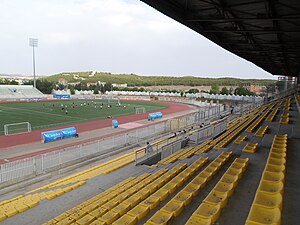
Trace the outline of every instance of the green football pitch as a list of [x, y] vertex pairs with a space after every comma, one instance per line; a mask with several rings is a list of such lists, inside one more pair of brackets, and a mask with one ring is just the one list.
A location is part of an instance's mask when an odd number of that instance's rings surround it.
[[33, 130], [83, 122], [104, 119], [110, 116], [113, 118], [117, 116], [135, 114], [136, 112], [136, 108], [144, 107], [146, 112], [154, 110], [166, 109], [166, 105], [158, 103], [152, 102], [120, 101], [120, 105], [117, 100], [54, 100], [56, 101], [33, 102], [0, 103], [0, 135], [4, 135], [4, 125], [8, 124], [24, 122], [29, 122], [31, 125]]

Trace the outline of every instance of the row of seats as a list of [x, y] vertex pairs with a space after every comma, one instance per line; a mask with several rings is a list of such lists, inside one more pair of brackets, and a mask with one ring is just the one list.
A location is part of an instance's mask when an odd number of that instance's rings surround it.
[[275, 119], [274, 118], [278, 112], [279, 108], [280, 107], [277, 107], [273, 109], [273, 110], [266, 119], [267, 122], [271, 122]]
[[8, 200], [6, 200], [0, 203], [0, 221], [4, 220], [17, 214], [25, 211], [38, 205], [41, 200], [46, 199], [50, 200], [70, 191], [79, 187], [86, 183], [85, 181], [81, 181], [65, 187], [37, 193], [33, 194], [29, 194], [25, 196], [22, 195], [12, 199]]
[[238, 136], [238, 138], [233, 142], [236, 144], [241, 144], [242, 142], [247, 140], [247, 136], [245, 135], [242, 135]]
[[253, 132], [254, 129], [258, 126], [259, 126], [259, 125], [262, 121], [268, 114], [271, 107], [270, 106], [269, 110], [268, 110], [261, 114], [257, 120], [256, 121], [255, 120], [253, 124], [246, 129], [246, 132], [250, 132], [249, 133]]
[[91, 168], [56, 181], [26, 193], [32, 193], [37, 191], [44, 190], [51, 188], [67, 185], [78, 182], [87, 180], [92, 178], [101, 174], [107, 174], [116, 170], [131, 163], [135, 160], [134, 156], [135, 158], [134, 152], [132, 152], [106, 162]]
[[79, 187], [85, 184], [87, 180], [92, 178], [101, 174], [107, 174], [124, 166], [134, 161], [134, 152], [130, 153], [122, 156], [86, 170], [67, 177], [43, 186], [28, 192], [24, 196], [20, 196], [0, 202], [0, 221], [12, 216], [27, 210], [39, 204], [39, 201], [46, 199], [50, 200]]
[[94, 217], [96, 218], [103, 215], [119, 201], [124, 196], [128, 197], [132, 194], [133, 190], [138, 189], [138, 185], [143, 184], [148, 184], [158, 177], [161, 176], [167, 172], [167, 169], [162, 169], [153, 174], [146, 173], [138, 177], [130, 177], [114, 186], [99, 194], [88, 200], [65, 212], [44, 224], [69, 224], [73, 223], [78, 220], [85, 218], [80, 222], [83, 222], [83, 220], [87, 220], [88, 223], [93, 222], [88, 218]]
[[213, 177], [222, 167], [229, 159], [232, 155], [232, 152], [223, 152], [214, 160], [202, 171], [187, 185], [178, 193], [165, 205], [152, 216], [145, 224], [148, 225], [158, 225], [169, 224], [171, 220], [175, 217], [180, 215], [185, 206], [187, 206], [191, 203], [192, 199], [198, 195], [201, 190]]
[[210, 192], [200, 205], [194, 212], [185, 225], [209, 225], [215, 223], [221, 214], [221, 210], [225, 207], [228, 201], [237, 185], [239, 180], [246, 169], [248, 164], [249, 158], [236, 158], [229, 168], [227, 170], [222, 177]]
[[277, 225], [281, 224], [281, 220], [282, 198], [284, 186], [285, 174], [286, 153], [287, 149], [287, 135], [275, 135], [271, 148], [262, 177], [249, 213], [246, 221], [246, 225], [257, 225], [272, 224]]
[[253, 117], [245, 121], [241, 124], [237, 124], [240, 125], [234, 129], [236, 130], [234, 130], [221, 141], [216, 145], [215, 145], [214, 149], [218, 150], [226, 146], [238, 135], [250, 124], [256, 119], [256, 116], [253, 116]]
[[289, 113], [285, 113], [281, 114], [280, 124], [288, 124], [289, 122]]
[[[129, 214], [133, 214], [140, 210], [140, 208], [137, 209], [133, 208], [139, 204], [143, 207], [153, 207], [168, 196], [170, 190], [176, 190], [177, 186], [168, 185], [168, 183], [171, 179], [177, 182], [183, 182], [183, 178], [186, 179], [202, 167], [208, 160], [207, 158], [198, 160], [186, 169], [187, 165], [185, 164], [179, 164], [170, 170], [166, 172], [166, 170], [162, 170], [164, 173], [160, 171], [148, 177], [144, 181], [134, 182], [130, 181], [126, 187], [119, 185], [112, 187], [111, 190], [105, 191], [110, 194], [110, 198], [104, 197], [108, 195], [101, 193], [87, 201], [89, 206], [85, 211], [84, 216], [82, 212], [78, 218], [71, 217], [73, 223], [76, 219], [76, 224], [89, 224], [92, 222], [102, 224], [110, 224], [128, 212]], [[70, 217], [70, 216], [67, 211], [64, 215], [63, 221]], [[57, 217], [53, 220], [58, 222]], [[92, 211], [101, 212], [97, 214]], [[129, 183], [134, 186], [129, 187]], [[81, 208], [78, 206], [74, 208]], [[86, 203], [82, 203], [86, 206]], [[62, 217], [60, 214], [60, 220]], [[128, 221], [128, 215], [126, 219]]]
[[206, 152], [208, 152], [212, 147], [210, 144], [211, 140], [209, 139], [199, 145], [194, 147], [190, 147], [181, 149], [167, 157], [157, 163], [165, 165], [176, 162], [177, 160], [181, 160], [183, 159], [192, 157], [195, 154], [200, 154]]
[[200, 158], [190, 166], [168, 182], [163, 185], [162, 187], [154, 189], [154, 193], [142, 202], [135, 206], [132, 210], [128, 211], [125, 215], [121, 216], [118, 220], [113, 223], [113, 225], [119, 225], [128, 224], [133, 225], [146, 216], [149, 212], [155, 208], [168, 197], [173, 193], [181, 186], [195, 173], [205, 164], [208, 162], [208, 158]]
[[291, 98], [287, 98], [286, 101], [284, 108], [284, 110], [289, 111], [290, 109], [291, 102]]
[[255, 136], [259, 137], [263, 137], [266, 132], [267, 132], [268, 128], [268, 126], [262, 126], [256, 131]]
[[258, 143], [248, 143], [243, 149], [242, 151], [244, 152], [251, 153], [255, 153], [258, 149]]

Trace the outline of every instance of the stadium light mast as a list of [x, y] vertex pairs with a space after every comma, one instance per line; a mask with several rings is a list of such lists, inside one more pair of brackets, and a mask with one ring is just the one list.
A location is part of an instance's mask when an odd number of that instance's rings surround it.
[[38, 47], [38, 39], [36, 38], [29, 38], [29, 46], [32, 47], [33, 51], [33, 68], [34, 84], [34, 88], [36, 88], [36, 84], [35, 69], [35, 47]]

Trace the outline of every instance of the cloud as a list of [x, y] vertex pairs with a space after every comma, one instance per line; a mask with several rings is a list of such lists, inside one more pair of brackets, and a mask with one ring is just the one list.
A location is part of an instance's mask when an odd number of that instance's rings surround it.
[[28, 37], [35, 37], [39, 38], [39, 45], [36, 50], [37, 58], [37, 73], [45, 75], [67, 71], [86, 71], [90, 70], [109, 71], [119, 73], [135, 73], [143, 75], [194, 75], [212, 77], [231, 76], [249, 78], [255, 77], [260, 78], [272, 78], [272, 76], [254, 65], [230, 53], [181, 24], [162, 14], [138, 0], [47, 0], [1, 0], [0, 15], [1, 34], [0, 39], [0, 73], [23, 73], [28, 74], [32, 73], [31, 50], [28, 45]]

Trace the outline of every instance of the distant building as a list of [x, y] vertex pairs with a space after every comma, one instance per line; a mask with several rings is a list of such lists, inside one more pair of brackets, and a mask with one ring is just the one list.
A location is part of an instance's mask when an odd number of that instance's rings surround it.
[[103, 86], [107, 83], [105, 82], [97, 81], [97, 83], [100, 87], [102, 85]]
[[97, 85], [97, 82], [88, 82], [86, 83], [87, 87], [95, 85]]
[[126, 88], [127, 87], [127, 83], [122, 84], [118, 84], [114, 83], [111, 85], [114, 87], [122, 88]]
[[266, 87], [262, 85], [257, 84], [245, 83], [242, 86], [246, 89], [247, 89], [252, 92], [258, 95], [259, 94], [260, 94], [266, 90]]

